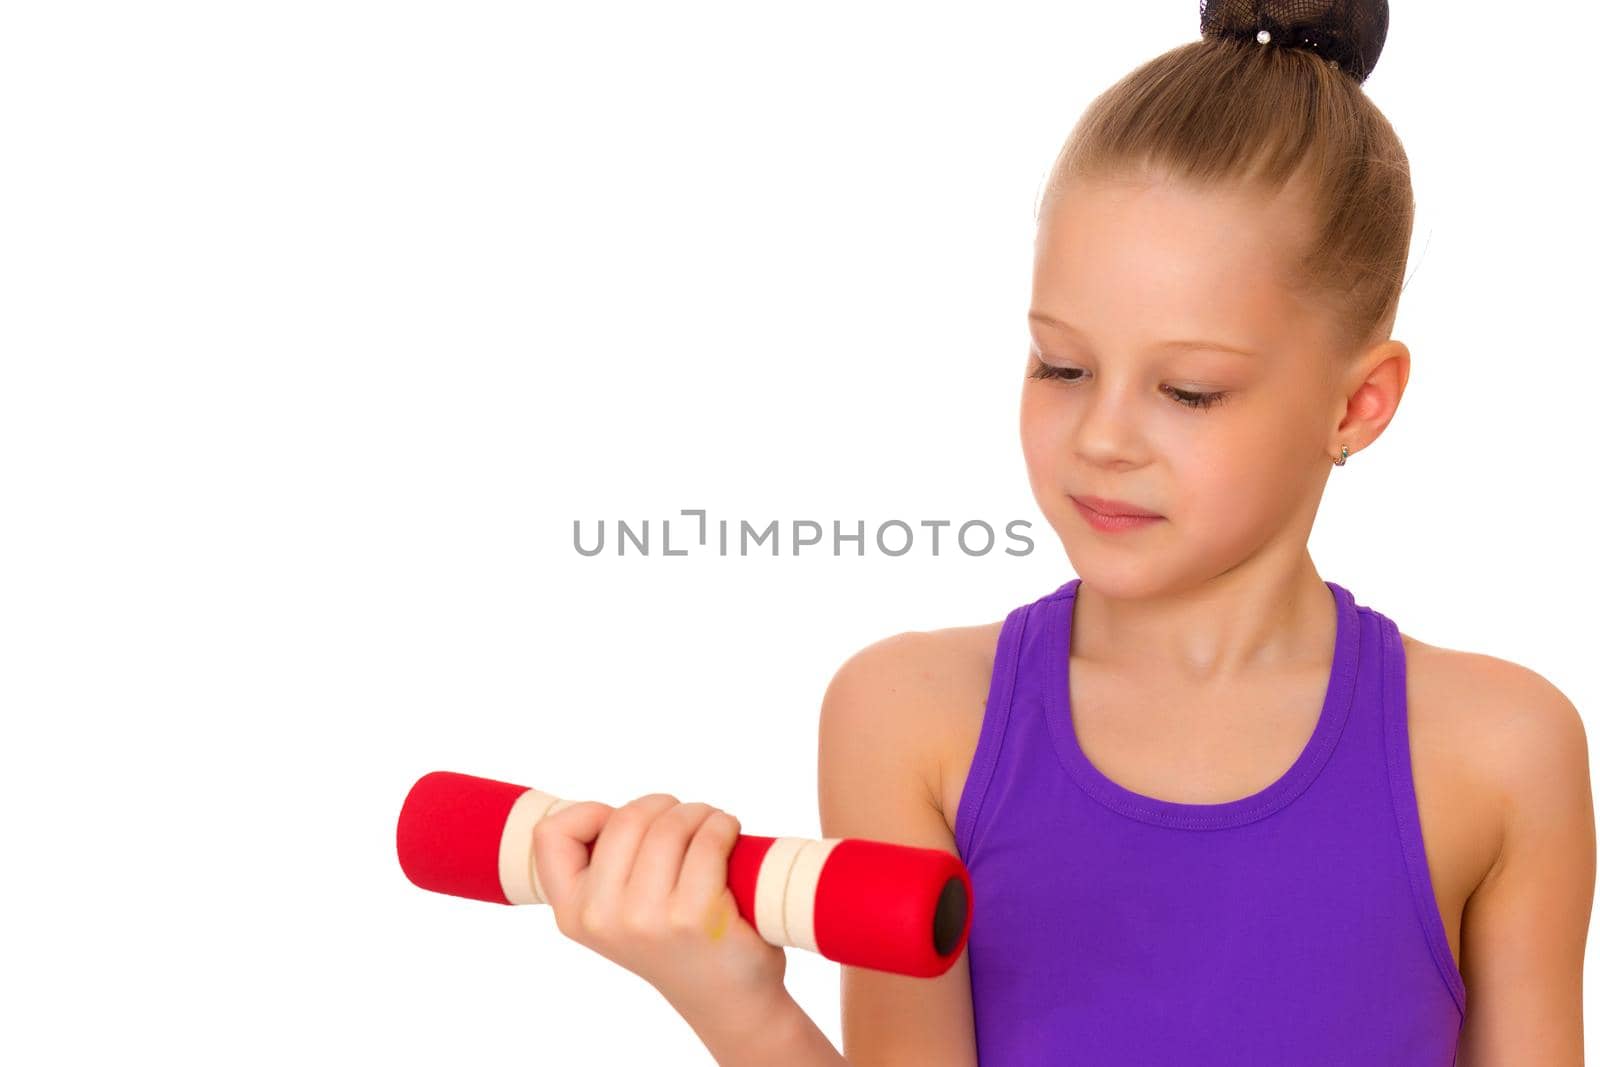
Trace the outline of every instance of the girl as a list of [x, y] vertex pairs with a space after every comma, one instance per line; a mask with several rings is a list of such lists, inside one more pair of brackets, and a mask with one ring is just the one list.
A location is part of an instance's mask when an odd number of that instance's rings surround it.
[[[819, 768], [822, 834], [892, 840], [957, 852], [974, 880], [973, 924], [964, 956], [937, 980], [842, 968], [843, 1048], [849, 1064], [1525, 1064], [1582, 1063], [1581, 970], [1594, 882], [1595, 845], [1585, 732], [1574, 706], [1543, 677], [1507, 661], [1424, 645], [1316, 569], [1306, 545], [1327, 477], [1383, 433], [1409, 378], [1409, 350], [1391, 337], [1414, 214], [1406, 154], [1362, 86], [1384, 43], [1387, 6], [1325, 2], [1203, 7], [1201, 37], [1138, 68], [1093, 103], [1058, 156], [1040, 205], [1020, 432], [1032, 490], [1079, 576], [989, 625], [898, 635], [859, 651], [834, 676], [821, 708]], [[732, 906], [722, 879], [738, 821], [715, 809], [653, 794], [620, 809], [580, 804], [547, 821], [535, 850], [563, 930], [647, 978], [677, 1007], [722, 1064], [838, 1064], [841, 1056], [782, 990], [783, 955], [739, 921], [715, 933]], [[600, 835], [587, 871], [583, 844]]]

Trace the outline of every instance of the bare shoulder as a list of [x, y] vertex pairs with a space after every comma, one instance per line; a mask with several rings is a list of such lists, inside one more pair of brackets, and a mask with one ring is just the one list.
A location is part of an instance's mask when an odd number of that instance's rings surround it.
[[1587, 733], [1579, 711], [1558, 687], [1533, 669], [1498, 657], [1430, 645], [1402, 634], [1407, 665], [1408, 727], [1426, 838], [1431, 828], [1444, 878], [1468, 910], [1462, 925], [1470, 925], [1470, 898], [1501, 871], [1519, 829], [1591, 817]]
[[907, 753], [925, 783], [929, 800], [942, 814], [946, 825], [953, 828], [960, 792], [982, 722], [1002, 619], [987, 623], [899, 633], [880, 640], [858, 651], [838, 670], [832, 686], [868, 687], [882, 696], [878, 703], [886, 716], [879, 728], [915, 740]]
[[1510, 1062], [1579, 1063], [1582, 1057], [1582, 971], [1595, 883], [1595, 831], [1586, 730], [1579, 711], [1558, 687], [1530, 668], [1493, 656], [1449, 650], [1407, 641], [1409, 713], [1420, 781], [1439, 783], [1432, 803], [1424, 802], [1424, 836], [1430, 807], [1437, 827], [1467, 826], [1473, 821], [1462, 811], [1446, 813], [1453, 784], [1466, 780], [1491, 809], [1497, 837], [1492, 856], [1472, 885], [1461, 914], [1462, 971], [1469, 993], [1459, 1050], [1462, 1065]]
[[1500, 802], [1502, 821], [1512, 813], [1508, 805], [1523, 797], [1537, 799], [1539, 781], [1564, 771], [1569, 777], [1580, 772], [1587, 783], [1587, 737], [1581, 715], [1564, 693], [1537, 671], [1495, 656], [1433, 646], [1402, 634], [1407, 666], [1409, 724], [1413, 747], [1425, 750], [1419, 756], [1446, 756]]

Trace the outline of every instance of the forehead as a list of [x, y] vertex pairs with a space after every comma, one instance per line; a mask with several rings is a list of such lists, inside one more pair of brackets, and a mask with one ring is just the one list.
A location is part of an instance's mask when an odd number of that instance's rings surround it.
[[1068, 183], [1042, 208], [1035, 248], [1032, 307], [1082, 325], [1097, 336], [1163, 334], [1170, 330], [1241, 330], [1268, 343], [1288, 320], [1304, 315], [1309, 308], [1289, 283], [1304, 242], [1306, 213], [1288, 192], [1272, 198], [1242, 187], [1207, 189], [1162, 179], [1081, 179]]

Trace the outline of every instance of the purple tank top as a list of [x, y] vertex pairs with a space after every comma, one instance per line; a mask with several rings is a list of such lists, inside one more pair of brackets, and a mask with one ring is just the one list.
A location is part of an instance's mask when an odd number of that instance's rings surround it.
[[983, 723], [956, 817], [956, 845], [973, 881], [973, 917], [967, 946], [979, 1060], [983, 1067], [1267, 1064], [1450, 1067], [1464, 1014], [1466, 987], [1452, 957], [1427, 868], [1410, 765], [1402, 643], [1395, 623], [1328, 581], [1338, 612], [1333, 663], [1321, 713], [1309, 742], [1283, 776], [1253, 795], [1218, 804], [1179, 804], [1134, 793], [1102, 774], [1080, 749], [1072, 722], [1067, 678], [1077, 579], [1009, 613], [1000, 632]]

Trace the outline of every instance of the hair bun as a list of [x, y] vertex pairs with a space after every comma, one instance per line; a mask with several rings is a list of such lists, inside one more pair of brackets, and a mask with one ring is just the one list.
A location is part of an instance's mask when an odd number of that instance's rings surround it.
[[1201, 37], [1238, 39], [1261, 44], [1304, 49], [1328, 58], [1361, 84], [1375, 67], [1385, 41], [1389, 16], [1387, 0], [1211, 0], [1200, 0]]

